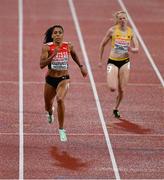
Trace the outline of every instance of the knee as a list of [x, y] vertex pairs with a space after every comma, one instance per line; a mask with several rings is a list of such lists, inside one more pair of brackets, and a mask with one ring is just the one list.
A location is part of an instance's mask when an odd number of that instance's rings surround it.
[[117, 89], [117, 88], [108, 84], [108, 87], [111, 92], [115, 92]]
[[56, 98], [58, 104], [62, 104], [64, 101], [62, 97], [58, 96]]

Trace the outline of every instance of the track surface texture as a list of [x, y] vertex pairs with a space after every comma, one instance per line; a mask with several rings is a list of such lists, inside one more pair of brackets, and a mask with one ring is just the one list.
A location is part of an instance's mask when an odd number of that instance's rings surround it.
[[[22, 180], [38, 179], [43, 180], [49, 179], [60, 180], [102, 180], [123, 179], [127, 180], [140, 179], [149, 179], [160, 180], [164, 179], [164, 109], [164, 99], [163, 86], [158, 76], [144, 50], [141, 44], [139, 53], [131, 56], [131, 71], [129, 83], [125, 94], [125, 98], [120, 107], [122, 117], [119, 121], [112, 116], [112, 111], [115, 101], [116, 94], [109, 91], [106, 82], [106, 61], [108, 57], [108, 49], [105, 50], [103, 68], [98, 67], [99, 47], [101, 41], [107, 29], [113, 25], [112, 13], [121, 9], [120, 2], [123, 2], [150, 54], [162, 78], [164, 74], [164, 65], [162, 49], [164, 46], [163, 36], [164, 32], [164, 1], [160, 0], [125, 0], [123, 1], [111, 0], [25, 0], [21, 1], [13, 0], [0, 0], [0, 33], [1, 37], [0, 46], [0, 146], [0, 179], [4, 179], [13, 180], [17, 179]], [[43, 95], [44, 81], [46, 69], [40, 70], [39, 63], [44, 34], [47, 29], [54, 24], [60, 24], [64, 27], [65, 33], [64, 37], [66, 41], [71, 41], [75, 48], [81, 61], [85, 64], [89, 63], [89, 65], [94, 82], [90, 76], [83, 78], [77, 65], [70, 59], [70, 72], [71, 82], [69, 91], [65, 100], [66, 111], [65, 126], [68, 136], [68, 141], [65, 143], [60, 142], [58, 132], [57, 112], [55, 108], [55, 115], [56, 119], [53, 125], [48, 124], [45, 116]], [[74, 19], [70, 4], [72, 1], [78, 22], [78, 27]], [[79, 28], [82, 36], [81, 42], [77, 33], [77, 28]], [[22, 97], [20, 94], [20, 78], [22, 78]], [[93, 84], [95, 84], [97, 99], [95, 97], [93, 90]], [[20, 59], [22, 62], [22, 76], [19, 67]], [[18, 10], [21, 6], [23, 14], [21, 16]], [[20, 110], [20, 98], [22, 101], [22, 113]], [[24, 31], [20, 37], [19, 27]], [[22, 38], [23, 45], [19, 46], [20, 38]], [[103, 126], [103, 121], [107, 131], [106, 135]], [[97, 102], [101, 104], [98, 110]], [[82, 51], [82, 42], [85, 48]], [[87, 56], [87, 61], [84, 54], [84, 50]], [[23, 57], [19, 59], [22, 51]], [[22, 23], [19, 22], [20, 18], [22, 18]], [[110, 149], [108, 139], [111, 144]]]

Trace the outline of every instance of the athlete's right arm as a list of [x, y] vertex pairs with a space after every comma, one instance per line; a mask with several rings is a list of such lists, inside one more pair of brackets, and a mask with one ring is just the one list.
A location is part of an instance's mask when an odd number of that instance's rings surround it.
[[112, 28], [108, 29], [108, 30], [105, 35], [100, 44], [100, 48], [98, 49], [100, 49], [99, 60], [99, 65], [100, 67], [102, 63], [102, 59], [104, 51], [105, 46], [107, 45], [112, 36], [113, 28]]
[[43, 45], [41, 54], [40, 59], [40, 68], [42, 69], [49, 64], [50, 64], [54, 56], [56, 56], [57, 52], [58, 52], [58, 48], [55, 48], [54, 53], [49, 56], [49, 46], [47, 45]]

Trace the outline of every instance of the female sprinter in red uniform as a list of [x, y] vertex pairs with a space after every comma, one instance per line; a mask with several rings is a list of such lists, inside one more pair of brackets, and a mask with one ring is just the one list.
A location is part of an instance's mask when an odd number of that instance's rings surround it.
[[129, 52], [136, 53], [138, 52], [139, 48], [138, 40], [137, 39], [132, 29], [128, 26], [127, 25], [127, 16], [125, 12], [123, 11], [119, 11], [115, 13], [115, 16], [116, 24], [108, 30], [100, 45], [100, 61], [99, 65], [101, 66], [102, 59], [105, 46], [106, 46], [111, 39], [111, 50], [109, 56], [109, 58], [107, 64], [107, 84], [111, 91], [118, 91], [118, 95], [116, 99], [116, 104], [113, 110], [113, 113], [116, 118], [120, 118], [120, 113], [118, 109], [119, 106], [124, 94], [124, 90], [128, 82], [129, 78], [130, 65]]
[[54, 25], [47, 30], [45, 34], [44, 44], [42, 48], [42, 51], [40, 59], [40, 67], [41, 69], [47, 66], [48, 66], [48, 71], [45, 78], [46, 84], [45, 82], [44, 93], [45, 109], [47, 112], [48, 123], [52, 123], [54, 120], [53, 111], [54, 111], [53, 107], [53, 103], [55, 96], [56, 98], [57, 104], [57, 108], [59, 127], [59, 132], [60, 140], [63, 141], [67, 141], [67, 138], [66, 133], [63, 126], [64, 124], [64, 116], [65, 110], [64, 99], [67, 93], [69, 86], [70, 81], [69, 80], [70, 78], [68, 72], [68, 67], [69, 55], [71, 55], [72, 59], [75, 61], [78, 66], [83, 77], [87, 77], [87, 72], [83, 65], [81, 64], [77, 55], [71, 43], [63, 41], [64, 31], [63, 27], [60, 25]]

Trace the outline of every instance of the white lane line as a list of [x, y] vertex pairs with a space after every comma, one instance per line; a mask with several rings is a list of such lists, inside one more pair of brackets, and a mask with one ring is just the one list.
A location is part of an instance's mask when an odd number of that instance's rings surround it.
[[[36, 178], [38, 179], [25, 179], [28, 180], [114, 180], [112, 179], [108, 179], [110, 178], [106, 179], [107, 178], [103, 179], [105, 178], [101, 179], [103, 178], [99, 179], [95, 178], [97, 179], [85, 179], [87, 178], [83, 179], [84, 178], [76, 179], [70, 179], [69, 177], [69, 179], [66, 177], [61, 177], [63, 178], [59, 178], [45, 179], [41, 178], [43, 179]], [[5, 179], [0, 179], [1, 180], [7, 180]], [[10, 179], [13, 180], [18, 180], [16, 179]], [[146, 180], [151, 180], [149, 179], [143, 179]], [[136, 180], [140, 180], [138, 179], [137, 179]], [[132, 179], [134, 180], [136, 179]], [[104, 167], [104, 169], [105, 169], [105, 168]]]
[[136, 35], [145, 53], [153, 68], [157, 76], [160, 81], [162, 86], [164, 87], [164, 80], [157, 67], [156, 64], [155, 64], [153, 59], [149, 51], [142, 38], [138, 30], [131, 17], [129, 13], [128, 12], [128, 11], [123, 2], [123, 0], [118, 0], [118, 2], [123, 10], [127, 13], [128, 19], [132, 27], [133, 28]]
[[113, 151], [112, 146], [105, 122], [103, 115], [102, 110], [99, 99], [97, 92], [96, 87], [93, 76], [90, 65], [88, 56], [86, 50], [82, 35], [80, 28], [80, 27], [76, 13], [74, 5], [73, 0], [68, 0], [70, 8], [75, 25], [75, 26], [79, 40], [83, 55], [84, 59], [88, 72], [89, 77], [91, 84], [93, 92], [97, 107], [98, 111], [98, 112], [102, 126], [106, 141], [108, 149], [112, 163], [113, 168], [115, 176], [117, 180], [120, 180], [119, 170], [118, 169], [115, 158]]
[[24, 178], [24, 144], [23, 127], [23, 2], [24, 1], [20, 0], [18, 2], [18, 15], [19, 20], [18, 24], [19, 34], [19, 68], [19, 180], [23, 180]]

